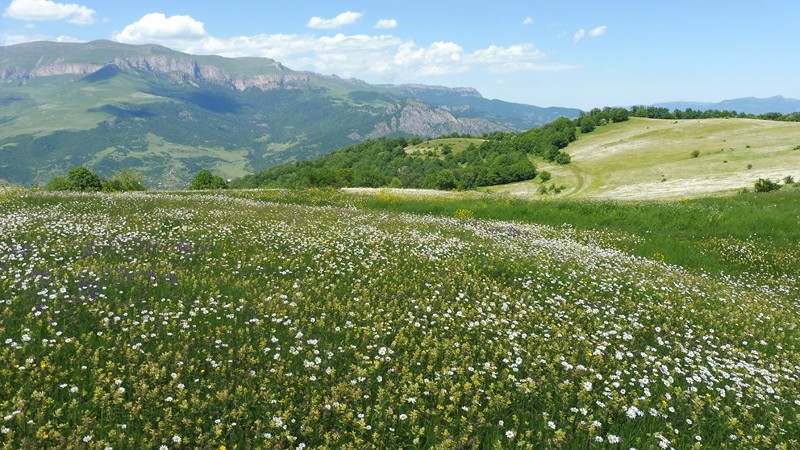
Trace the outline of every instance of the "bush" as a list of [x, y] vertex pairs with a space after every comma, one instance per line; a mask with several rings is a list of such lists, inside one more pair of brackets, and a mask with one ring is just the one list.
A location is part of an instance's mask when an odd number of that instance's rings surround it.
[[47, 187], [48, 190], [67, 191], [96, 192], [101, 190], [103, 186], [101, 180], [94, 172], [83, 166], [78, 166], [67, 171], [67, 178], [56, 177], [51, 180]]
[[143, 191], [147, 189], [144, 184], [144, 175], [131, 169], [121, 169], [110, 178], [102, 182], [102, 190], [107, 192]]
[[777, 190], [781, 188], [779, 184], [772, 181], [768, 179], [759, 178], [754, 184], [754, 188], [755, 192], [763, 193]]
[[696, 158], [699, 157], [700, 153], [700, 151], [698, 150], [693, 150], [690, 155], [691, 155], [692, 158]]
[[541, 171], [539, 174], [540, 182], [543, 183], [544, 183], [550, 180], [552, 177], [551, 173], [547, 171]]
[[568, 154], [563, 152], [559, 152], [555, 158], [555, 162], [560, 165], [565, 165], [570, 163], [571, 162], [571, 158]]
[[451, 170], [443, 169], [436, 176], [435, 185], [437, 189], [442, 190], [451, 190], [457, 188], [457, 181], [452, 171]]
[[69, 182], [65, 178], [61, 177], [55, 177], [47, 184], [46, 190], [53, 191], [67, 191], [71, 190]]
[[208, 169], [201, 169], [189, 185], [190, 190], [219, 189], [227, 189], [227, 183], [221, 176], [213, 175]]

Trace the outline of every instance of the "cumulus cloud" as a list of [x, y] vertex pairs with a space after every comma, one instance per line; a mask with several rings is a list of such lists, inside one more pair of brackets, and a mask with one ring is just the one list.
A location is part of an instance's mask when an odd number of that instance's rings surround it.
[[71, 36], [61, 35], [56, 38], [56, 42], [65, 43], [76, 43], [85, 42], [81, 40]]
[[66, 20], [70, 23], [81, 25], [88, 25], [94, 23], [94, 19], [95, 11], [85, 6], [76, 4], [57, 3], [50, 0], [12, 0], [8, 7], [4, 11], [3, 16], [21, 20], [40, 21], [49, 21]]
[[391, 29], [396, 28], [398, 24], [396, 20], [394, 19], [381, 19], [375, 24], [375, 28], [380, 29]]
[[490, 45], [484, 48], [469, 50], [454, 42], [434, 42], [428, 45], [419, 45], [414, 41], [387, 34], [376, 35], [339, 33], [321, 36], [312, 33], [298, 34], [265, 34], [221, 38], [207, 34], [202, 23], [188, 16], [166, 17], [162, 14], [148, 14], [138, 21], [128, 26], [115, 37], [119, 41], [129, 43], [157, 43], [191, 54], [216, 54], [229, 57], [257, 56], [275, 59], [293, 69], [367, 79], [372, 82], [419, 82], [420, 77], [458, 74], [478, 70], [495, 73], [566, 70], [576, 66], [545, 62], [547, 55], [529, 42], [508, 46]]
[[601, 36], [606, 33], [607, 28], [606, 24], [595, 28], [590, 31], [589, 34], [590, 37], [597, 37]]
[[347, 11], [331, 19], [326, 19], [315, 16], [310, 19], [306, 26], [315, 29], [334, 29], [349, 25], [355, 24], [363, 17], [363, 13]]
[[131, 44], [160, 43], [169, 46], [180, 46], [209, 37], [204, 28], [204, 24], [188, 16], [179, 15], [167, 17], [161, 13], [149, 13], [137, 21], [127, 26], [114, 37], [117, 41]]
[[534, 20], [532, 17], [528, 17], [524, 19], [523, 22], [524, 25], [532, 25], [534, 24]]
[[581, 29], [576, 32], [573, 37], [573, 42], [577, 43], [583, 38], [587, 35], [592, 38], [596, 38], [604, 35], [607, 30], [607, 25], [603, 25], [592, 29], [588, 33], [583, 29]]

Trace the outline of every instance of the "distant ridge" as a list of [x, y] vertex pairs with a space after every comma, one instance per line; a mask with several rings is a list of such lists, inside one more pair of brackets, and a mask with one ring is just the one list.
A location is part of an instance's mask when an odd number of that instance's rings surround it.
[[418, 85], [372, 85], [360, 80], [293, 70], [269, 58], [229, 58], [211, 55], [191, 55], [157, 45], [131, 45], [102, 40], [85, 43], [32, 42], [0, 48], [0, 178], [19, 184], [45, 183], [76, 165], [85, 165], [105, 177], [124, 167], [144, 172], [148, 186], [168, 188], [184, 187], [200, 169], [208, 169], [226, 178], [235, 178], [287, 162], [314, 158], [353, 143], [387, 136], [424, 137], [457, 134], [479, 135], [499, 131], [522, 131], [541, 126], [561, 116], [576, 118], [581, 110], [570, 108], [544, 108], [483, 98], [476, 89]]
[[651, 106], [664, 107], [672, 110], [676, 109], [683, 110], [690, 108], [696, 110], [726, 110], [740, 112], [750, 114], [762, 114], [774, 112], [785, 114], [800, 112], [800, 100], [796, 99], [788, 98], [779, 95], [766, 98], [747, 97], [734, 99], [725, 100], [715, 103], [709, 103], [681, 101], [658, 103]]

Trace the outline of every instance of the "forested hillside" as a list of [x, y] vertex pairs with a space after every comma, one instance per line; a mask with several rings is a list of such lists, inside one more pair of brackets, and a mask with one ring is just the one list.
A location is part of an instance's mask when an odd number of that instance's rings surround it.
[[560, 118], [539, 129], [532, 129], [523, 133], [496, 132], [471, 139], [466, 148], [455, 150], [444, 140], [423, 151], [416, 151], [411, 147], [422, 142], [419, 138], [382, 138], [349, 146], [317, 159], [282, 165], [235, 181], [232, 187], [392, 187], [460, 190], [533, 179], [538, 174], [530, 156], [561, 164], [570, 163], [569, 155], [562, 151], [576, 136], [573, 122], [565, 118]]

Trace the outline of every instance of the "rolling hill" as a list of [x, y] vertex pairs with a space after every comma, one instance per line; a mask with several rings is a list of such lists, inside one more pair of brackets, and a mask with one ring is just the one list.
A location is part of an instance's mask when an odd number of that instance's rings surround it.
[[353, 143], [383, 136], [435, 136], [453, 133], [478, 134], [500, 130], [523, 130], [542, 125], [560, 116], [575, 117], [580, 111], [566, 108], [544, 108], [485, 99], [474, 89], [408, 85], [402, 86], [370, 85], [361, 81], [292, 70], [271, 59], [188, 55], [155, 45], [132, 46], [108, 41], [96, 41], [83, 44], [40, 42], [0, 47], [0, 180], [23, 184], [42, 183], [82, 163], [106, 177], [122, 167], [144, 171], [149, 186], [164, 188], [184, 187], [199, 169], [207, 168], [232, 179], [282, 163], [312, 158]]
[[[552, 184], [565, 186], [562, 196], [580, 198], [627, 199], [653, 199], [694, 197], [735, 191], [752, 187], [755, 180], [762, 177], [777, 181], [789, 176], [800, 180], [800, 123], [745, 119], [668, 120], [632, 118], [628, 121], [602, 126], [587, 134], [581, 134], [566, 150], [573, 162], [565, 167], [538, 162], [536, 168], [552, 172]], [[492, 187], [491, 191], [538, 197], [541, 183], [537, 180]], [[693, 151], [699, 152], [697, 157], [692, 156]]]

